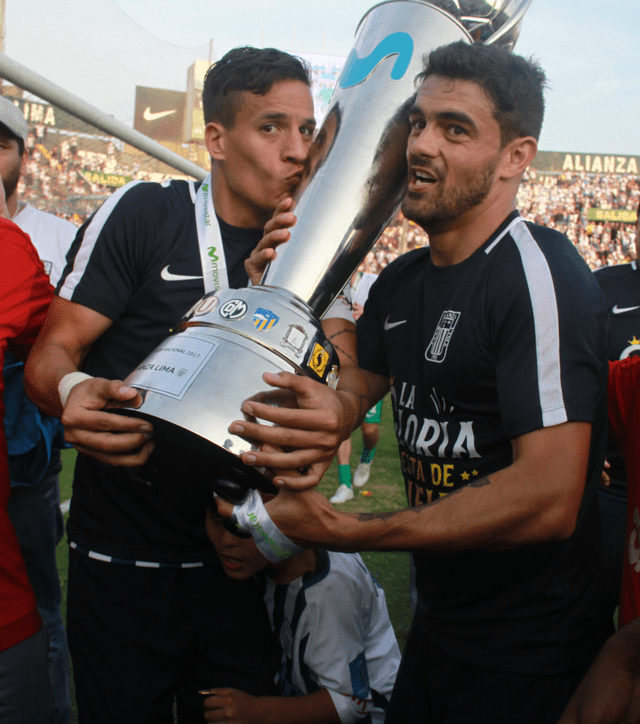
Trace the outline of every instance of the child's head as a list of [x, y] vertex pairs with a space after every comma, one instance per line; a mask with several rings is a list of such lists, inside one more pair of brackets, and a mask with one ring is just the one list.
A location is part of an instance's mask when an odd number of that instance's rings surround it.
[[239, 580], [246, 580], [258, 572], [270, 566], [269, 562], [260, 552], [252, 537], [242, 537], [230, 531], [234, 529], [229, 518], [225, 528], [225, 520], [218, 511], [214, 500], [212, 508], [207, 510], [206, 521], [206, 530], [209, 538], [214, 546], [226, 573], [229, 577]]

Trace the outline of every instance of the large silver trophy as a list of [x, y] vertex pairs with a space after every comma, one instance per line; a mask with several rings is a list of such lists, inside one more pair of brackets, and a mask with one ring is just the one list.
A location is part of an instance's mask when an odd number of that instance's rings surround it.
[[263, 382], [263, 372], [291, 371], [334, 386], [340, 369], [336, 353], [324, 335], [319, 321], [398, 209], [407, 180], [405, 154], [408, 129], [404, 109], [415, 93], [414, 79], [423, 68], [422, 57], [437, 47], [456, 41], [496, 43], [512, 49], [523, 15], [532, 0], [435, 0], [429, 3], [418, 0], [388, 0], [373, 7], [358, 25], [355, 44], [340, 77], [324, 121], [313, 144], [304, 179], [298, 192], [297, 223], [289, 240], [256, 288], [219, 290], [202, 298], [184, 318], [177, 330], [128, 376], [126, 382], [141, 391], [144, 400], [140, 408], [126, 412], [149, 419], [155, 427], [156, 449], [145, 474], [173, 476], [177, 468], [191, 477], [231, 480], [242, 491], [251, 487], [268, 490], [271, 484], [257, 471], [244, 465], [238, 456], [252, 447], [249, 442], [228, 432], [229, 423], [240, 418], [242, 401], [253, 398], [286, 405], [286, 399]]

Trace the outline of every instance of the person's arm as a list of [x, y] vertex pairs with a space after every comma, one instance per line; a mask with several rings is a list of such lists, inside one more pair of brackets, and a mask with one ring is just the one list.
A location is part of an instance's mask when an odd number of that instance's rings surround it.
[[339, 446], [361, 422], [367, 411], [389, 391], [389, 379], [353, 366], [341, 373], [337, 391], [306, 377], [284, 372], [277, 374], [265, 373], [262, 378], [271, 386], [292, 391], [296, 398], [298, 409], [280, 408], [250, 400], [243, 404], [242, 411], [259, 419], [274, 423], [275, 427], [243, 420], [234, 421], [229, 428], [232, 433], [278, 448], [279, 452], [255, 451], [244, 453], [241, 460], [247, 465], [300, 472], [290, 475], [280, 473], [274, 480], [274, 484], [297, 490], [304, 490], [317, 484], [335, 456]]
[[636, 724], [640, 719], [640, 619], [636, 619], [621, 629], [608, 640], [575, 692], [557, 724]]
[[564, 540], [574, 532], [585, 482], [591, 430], [589, 423], [569, 422], [531, 432], [513, 440], [513, 463], [508, 467], [477, 480], [428, 505], [387, 513], [348, 515], [339, 512], [329, 504], [324, 496], [312, 490], [294, 493], [284, 489], [265, 506], [274, 523], [287, 536], [295, 541], [343, 551], [378, 550], [454, 550], [485, 547], [505, 548], [539, 542]]
[[79, 304], [55, 296], [40, 334], [25, 365], [25, 388], [30, 398], [46, 413], [60, 417], [65, 428], [65, 438], [79, 451], [112, 465], [134, 466], [142, 464], [148, 457], [152, 449], [151, 437], [152, 427], [148, 422], [104, 411], [108, 406], [122, 402], [135, 405], [141, 402], [140, 394], [119, 380], [112, 381], [100, 378], [82, 380], [71, 389], [63, 409], [58, 389], [61, 379], [69, 373], [77, 372], [91, 345], [111, 326], [111, 320], [99, 313]]
[[205, 721], [216, 722], [227, 722], [231, 724], [288, 724], [292, 722], [303, 722], [307, 724], [341, 724], [341, 720], [329, 693], [326, 689], [321, 689], [311, 694], [289, 697], [255, 697], [244, 692], [232, 689], [210, 689], [210, 695], [204, 701]]

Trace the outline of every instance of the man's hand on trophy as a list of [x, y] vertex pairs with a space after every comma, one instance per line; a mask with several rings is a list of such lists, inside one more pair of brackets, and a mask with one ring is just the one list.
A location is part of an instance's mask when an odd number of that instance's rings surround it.
[[309, 378], [282, 371], [278, 374], [264, 373], [263, 378], [270, 386], [294, 393], [298, 408], [290, 406], [275, 406], [253, 399], [245, 401], [242, 410], [246, 415], [273, 423], [273, 426], [247, 420], [234, 421], [228, 430], [254, 443], [265, 443], [279, 447], [282, 451], [253, 451], [242, 454], [242, 461], [249, 466], [271, 468], [292, 473], [277, 475], [273, 481], [275, 485], [296, 490], [303, 490], [316, 486], [331, 463], [342, 440], [349, 436], [357, 421], [355, 412], [345, 395]]
[[152, 425], [147, 421], [108, 412], [108, 408], [119, 407], [123, 404], [134, 407], [142, 403], [142, 398], [138, 392], [121, 381], [111, 381], [100, 378], [89, 378], [73, 386], [66, 399], [61, 420], [65, 429], [65, 439], [81, 452], [109, 465], [131, 467], [141, 465], [147, 460], [153, 450], [154, 444], [150, 439], [153, 433]]
[[253, 285], [259, 285], [268, 264], [276, 258], [277, 254], [275, 250], [279, 245], [289, 240], [291, 235], [288, 229], [295, 225], [297, 218], [293, 213], [294, 203], [292, 198], [288, 197], [280, 202], [276, 208], [272, 217], [264, 227], [264, 236], [251, 253], [250, 257], [245, 262], [245, 269]]

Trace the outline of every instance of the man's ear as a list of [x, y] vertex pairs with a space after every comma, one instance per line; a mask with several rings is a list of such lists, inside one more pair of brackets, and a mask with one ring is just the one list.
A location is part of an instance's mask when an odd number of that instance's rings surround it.
[[205, 145], [210, 155], [213, 160], [224, 161], [225, 143], [226, 129], [221, 123], [212, 121], [205, 128]]
[[504, 179], [508, 179], [521, 176], [534, 159], [537, 153], [537, 142], [535, 138], [530, 136], [513, 139], [503, 150], [502, 155], [503, 160], [502, 162], [499, 176]]
[[25, 149], [22, 156], [21, 161], [21, 165], [20, 172], [21, 176], [25, 175], [27, 171], [27, 164], [29, 156], [29, 152]]

